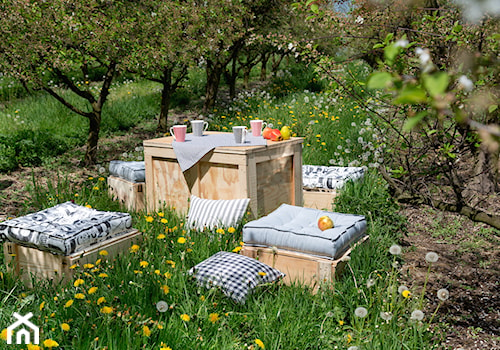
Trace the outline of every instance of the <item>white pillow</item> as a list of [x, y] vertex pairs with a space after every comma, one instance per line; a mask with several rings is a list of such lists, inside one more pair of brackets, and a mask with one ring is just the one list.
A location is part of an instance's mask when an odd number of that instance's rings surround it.
[[274, 282], [284, 277], [285, 274], [255, 259], [234, 253], [222, 251], [213, 255], [190, 269], [189, 274], [194, 276], [199, 284], [207, 288], [220, 287], [223, 293], [230, 298], [239, 303], [244, 303], [248, 295], [257, 285]]
[[187, 217], [187, 229], [193, 229], [202, 230], [206, 227], [210, 229], [217, 227], [224, 227], [237, 226], [241, 221], [247, 209], [250, 199], [250, 198], [229, 200], [216, 200], [202, 199], [192, 194], [190, 201], [190, 205]]

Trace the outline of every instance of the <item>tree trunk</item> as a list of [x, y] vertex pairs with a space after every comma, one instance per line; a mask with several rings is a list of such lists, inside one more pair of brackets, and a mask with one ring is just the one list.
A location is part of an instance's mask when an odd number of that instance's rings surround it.
[[270, 56], [266, 53], [262, 53], [261, 56], [261, 64], [260, 77], [260, 81], [266, 81], [267, 77], [267, 64]]
[[97, 160], [97, 156], [99, 136], [100, 131], [101, 119], [101, 110], [99, 109], [94, 111], [89, 117], [89, 131], [87, 140], [86, 145], [86, 152], [84, 156], [83, 165], [86, 166], [90, 166], [96, 164]]
[[229, 83], [228, 81], [229, 87], [229, 96], [232, 101], [236, 96], [236, 90], [237, 70], [236, 66], [237, 60], [236, 54], [232, 59], [231, 68], [231, 72], [229, 76], [230, 78]]
[[160, 114], [158, 122], [157, 131], [162, 132], [167, 132], [168, 128], [167, 124], [168, 120], [169, 108], [171, 99], [172, 91], [171, 77], [172, 77], [172, 69], [165, 68], [163, 72], [162, 81], [163, 87], [161, 96], [160, 109]]
[[251, 72], [252, 67], [250, 66], [245, 66], [243, 69], [243, 85], [244, 89], [248, 89], [249, 85], [250, 74]]
[[207, 78], [206, 87], [205, 100], [203, 108], [203, 114], [207, 114], [214, 108], [215, 104], [221, 76], [224, 66], [220, 61], [207, 60], [207, 66], [206, 70]]

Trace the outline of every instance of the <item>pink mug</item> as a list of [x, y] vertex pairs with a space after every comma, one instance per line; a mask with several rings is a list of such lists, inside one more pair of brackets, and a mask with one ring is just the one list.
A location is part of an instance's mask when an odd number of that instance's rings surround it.
[[263, 120], [251, 120], [250, 123], [253, 137], [254, 136], [261, 136], [262, 130], [267, 124], [266, 122], [263, 122]]
[[174, 125], [174, 126], [170, 128], [170, 132], [173, 137], [174, 137], [174, 141], [179, 142], [185, 142], [185, 139], [187, 127], [186, 125]]

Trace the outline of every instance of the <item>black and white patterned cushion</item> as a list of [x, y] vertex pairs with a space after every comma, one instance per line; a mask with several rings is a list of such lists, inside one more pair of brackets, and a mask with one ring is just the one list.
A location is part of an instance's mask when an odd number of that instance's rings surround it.
[[133, 226], [130, 214], [126, 213], [99, 211], [75, 204], [71, 202], [66, 202], [41, 211], [0, 223], [0, 236], [4, 235], [7, 240], [22, 245], [52, 252], [59, 254], [68, 255], [114, 236], [124, 233]]
[[126, 161], [114, 160], [110, 161], [109, 168], [110, 175], [116, 176], [131, 182], [137, 183], [138, 182], [145, 182], [145, 161]]
[[203, 230], [205, 227], [211, 229], [218, 227], [224, 227], [237, 226], [242, 220], [248, 206], [250, 199], [216, 200], [202, 199], [196, 196], [192, 195], [190, 201], [190, 205], [187, 217], [187, 227], [190, 229], [194, 229]]
[[215, 286], [220, 287], [224, 294], [238, 303], [244, 303], [249, 293], [257, 286], [261, 284], [274, 282], [284, 277], [285, 274], [267, 265], [252, 258], [234, 253], [222, 251], [217, 253], [190, 269], [189, 274], [193, 275], [199, 284], [207, 288], [211, 288]]
[[317, 188], [328, 189], [338, 189], [343, 187], [347, 181], [361, 179], [364, 175], [364, 167], [343, 167], [327, 166], [303, 165], [302, 167], [303, 187], [307, 189], [313, 189]]

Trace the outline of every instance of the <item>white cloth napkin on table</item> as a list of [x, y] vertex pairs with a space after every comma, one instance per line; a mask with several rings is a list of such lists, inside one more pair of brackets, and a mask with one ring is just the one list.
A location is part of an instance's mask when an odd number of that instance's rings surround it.
[[231, 146], [233, 147], [238, 146], [250, 146], [267, 145], [267, 141], [262, 137], [255, 137], [250, 134], [247, 135], [245, 143], [236, 143], [232, 133], [225, 134], [207, 134], [200, 137], [196, 137], [191, 134], [187, 134], [186, 137], [185, 142], [179, 142], [173, 141], [172, 146], [181, 169], [183, 172], [189, 169], [200, 160], [203, 156], [216, 147]]

